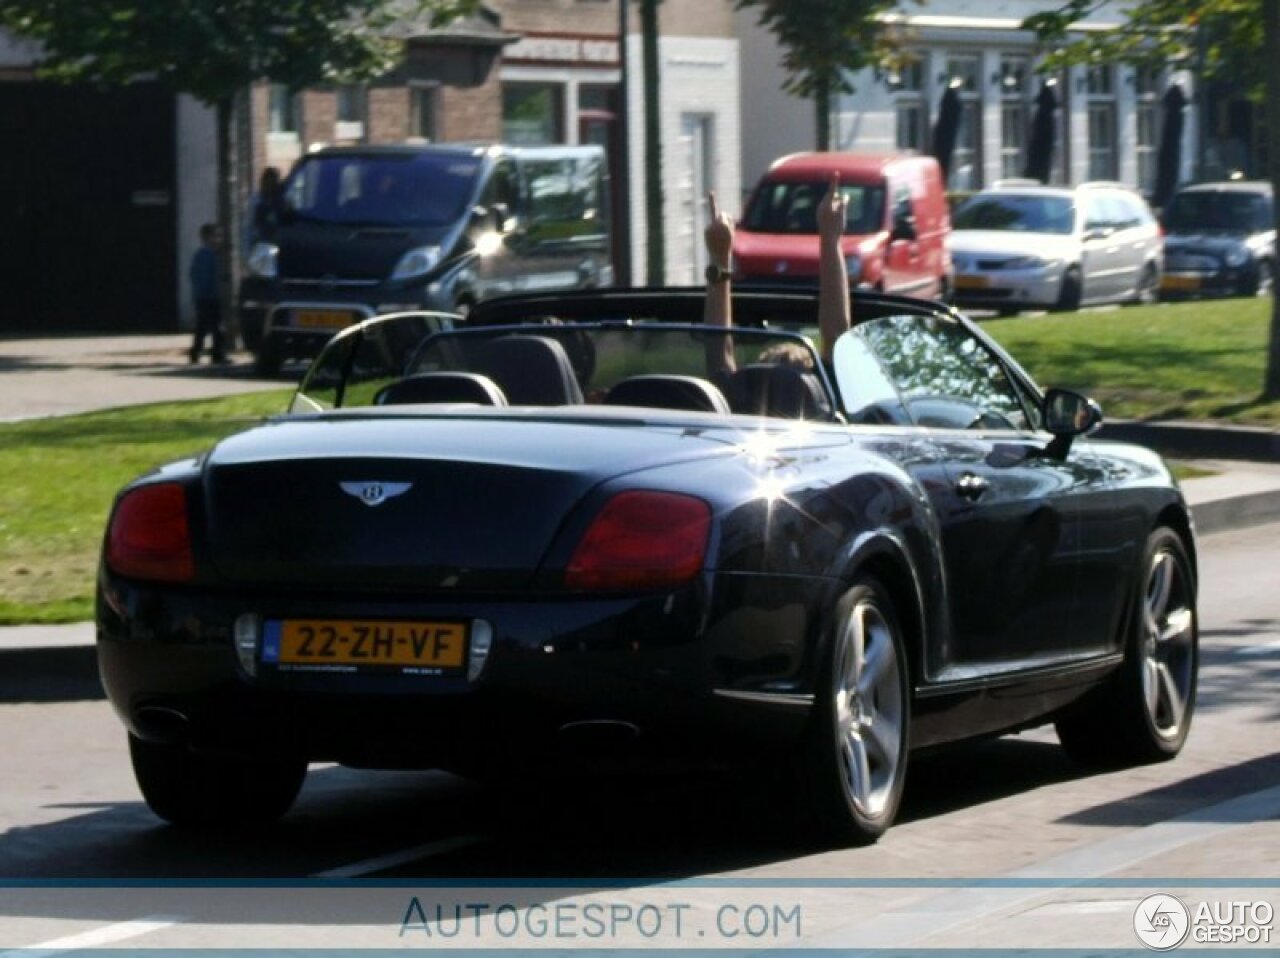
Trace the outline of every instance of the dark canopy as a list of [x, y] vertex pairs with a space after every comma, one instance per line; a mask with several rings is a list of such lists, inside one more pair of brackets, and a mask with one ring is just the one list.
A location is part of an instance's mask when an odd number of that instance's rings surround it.
[[939, 161], [945, 183], [949, 175], [961, 119], [961, 103], [958, 91], [954, 86], [948, 86], [942, 97], [937, 119], [934, 126], [932, 140], [934, 157]]
[[1174, 82], [1163, 96], [1164, 118], [1158, 150], [1156, 177], [1152, 197], [1154, 206], [1163, 207], [1173, 195], [1178, 184], [1185, 108], [1187, 104], [1187, 99], [1180, 86]]
[[1038, 180], [1047, 184], [1050, 178], [1056, 133], [1056, 112], [1058, 107], [1057, 98], [1051, 82], [1046, 80], [1042, 84], [1036, 100], [1036, 108], [1033, 116], [1024, 172], [1025, 177]]

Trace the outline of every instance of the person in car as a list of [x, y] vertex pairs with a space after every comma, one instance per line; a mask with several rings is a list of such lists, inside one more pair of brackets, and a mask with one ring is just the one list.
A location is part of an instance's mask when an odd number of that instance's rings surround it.
[[[821, 356], [824, 363], [830, 362], [835, 341], [852, 325], [847, 271], [841, 244], [846, 218], [846, 201], [840, 191], [838, 175], [833, 175], [828, 188], [818, 207], [817, 218], [820, 248], [819, 294], [818, 312]], [[733, 218], [718, 209], [714, 193], [708, 193], [710, 221], [703, 235], [709, 259], [706, 275], [708, 287], [704, 305], [704, 323], [711, 327], [732, 328], [731, 261], [734, 233]], [[730, 374], [736, 369], [731, 337], [724, 336], [708, 342], [708, 365], [718, 375]], [[778, 361], [771, 357], [761, 357], [761, 361]]]

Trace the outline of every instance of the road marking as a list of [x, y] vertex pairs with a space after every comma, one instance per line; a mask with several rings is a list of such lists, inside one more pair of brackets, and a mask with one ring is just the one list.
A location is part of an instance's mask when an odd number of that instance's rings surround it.
[[314, 874], [309, 877], [323, 879], [344, 879], [360, 877], [419, 860], [447, 853], [457, 849], [482, 843], [485, 839], [481, 836], [465, 835], [438, 840]]
[[0, 958], [38, 958], [86, 949], [96, 948], [143, 935], [178, 924], [185, 920], [185, 916], [163, 915], [152, 915], [111, 925], [19, 949], [0, 952]]
[[1239, 655], [1255, 655], [1280, 654], [1280, 639], [1267, 643], [1239, 648], [1235, 651]]
[[[1138, 829], [1118, 837], [1104, 839], [1000, 876], [1009, 880], [1059, 878], [1061, 888], [1070, 888], [1082, 879], [1096, 878], [1119, 871], [1176, 849], [1280, 816], [1280, 785], [1192, 811], [1184, 815]], [[864, 923], [854, 923], [804, 942], [807, 948], [875, 949], [904, 948], [948, 930], [978, 921], [1045, 897], [1044, 887], [1016, 888], [970, 888], [928, 896], [899, 911], [877, 914]], [[1159, 886], [1159, 879], [1152, 879], [1152, 886]]]

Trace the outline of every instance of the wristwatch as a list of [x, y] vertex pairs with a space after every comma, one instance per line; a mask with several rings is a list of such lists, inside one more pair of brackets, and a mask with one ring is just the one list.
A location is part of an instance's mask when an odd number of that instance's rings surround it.
[[730, 270], [715, 264], [710, 264], [706, 267], [704, 275], [707, 283], [713, 285], [727, 282], [731, 279], [732, 275]]

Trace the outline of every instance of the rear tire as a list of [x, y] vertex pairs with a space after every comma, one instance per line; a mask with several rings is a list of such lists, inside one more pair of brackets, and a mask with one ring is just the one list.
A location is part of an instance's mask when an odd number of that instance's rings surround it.
[[1273, 294], [1275, 281], [1274, 268], [1269, 260], [1260, 260], [1257, 265], [1253, 286], [1248, 294], [1259, 297], [1265, 297]]
[[1073, 266], [1068, 268], [1063, 275], [1058, 300], [1054, 307], [1055, 311], [1074, 311], [1078, 309], [1083, 299], [1083, 283], [1079, 269]]
[[1195, 584], [1184, 543], [1174, 531], [1164, 526], [1150, 534], [1127, 623], [1123, 665], [1101, 687], [1056, 721], [1060, 743], [1074, 760], [1090, 766], [1112, 766], [1149, 763], [1174, 758], [1184, 745], [1194, 712], [1198, 667], [1198, 631]]
[[1130, 305], [1148, 305], [1156, 303], [1158, 299], [1160, 281], [1156, 266], [1152, 263], [1147, 263], [1144, 267], [1132, 300], [1130, 301]]
[[151, 743], [129, 734], [129, 748], [136, 780], [147, 804], [156, 815], [174, 825], [199, 828], [268, 823], [284, 815], [295, 801], [307, 771], [307, 764], [299, 759], [253, 761], [206, 755], [192, 751], [185, 746]]
[[283, 358], [277, 346], [268, 339], [264, 339], [260, 344], [255, 356], [255, 370], [259, 375], [272, 377], [278, 375], [282, 364]]
[[809, 803], [813, 821], [824, 838], [843, 844], [868, 844], [877, 840], [892, 824], [901, 800], [905, 780], [910, 724], [910, 697], [905, 647], [889, 593], [875, 578], [863, 577], [840, 599], [815, 702], [813, 721], [802, 758], [801, 794]]

